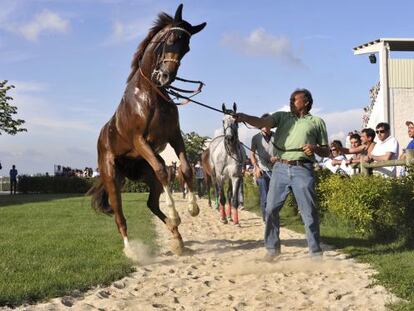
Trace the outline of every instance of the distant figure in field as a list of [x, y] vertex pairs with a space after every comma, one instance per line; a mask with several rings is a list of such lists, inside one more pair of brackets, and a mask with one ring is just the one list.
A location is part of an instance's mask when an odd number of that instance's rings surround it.
[[199, 160], [198, 160], [196, 165], [194, 166], [195, 172], [196, 183], [198, 196], [200, 199], [204, 194], [204, 180], [205, 176], [204, 175], [204, 171], [201, 165], [201, 161]]
[[15, 166], [16, 165], [12, 165], [12, 170], [11, 168], [9, 173], [10, 177], [10, 194], [16, 194], [17, 184], [17, 178], [18, 172]]

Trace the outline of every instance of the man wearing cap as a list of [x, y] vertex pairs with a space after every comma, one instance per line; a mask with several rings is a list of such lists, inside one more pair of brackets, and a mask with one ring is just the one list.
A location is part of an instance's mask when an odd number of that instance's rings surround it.
[[291, 94], [290, 101], [290, 112], [278, 111], [267, 117], [261, 118], [240, 113], [233, 115], [237, 122], [246, 122], [258, 128], [267, 127], [271, 128], [276, 127], [275, 142], [276, 154], [279, 159], [273, 167], [266, 204], [265, 247], [267, 251], [265, 260], [269, 261], [280, 254], [281, 246], [279, 235], [280, 229], [279, 212], [283, 205], [289, 192], [292, 191], [298, 205], [305, 227], [309, 250], [311, 256], [321, 257], [322, 253], [320, 246], [319, 218], [317, 208], [313, 167], [315, 160], [315, 153], [323, 157], [329, 156], [328, 140], [325, 122], [321, 118], [314, 116], [309, 113], [312, 107], [313, 101], [311, 93], [306, 89], [298, 89]]
[[406, 123], [405, 123], [408, 128], [408, 135], [411, 140], [407, 146], [404, 150], [402, 156], [401, 154], [400, 159], [405, 159], [406, 157], [406, 150], [409, 149], [414, 149], [414, 123], [411, 121], [406, 121]]

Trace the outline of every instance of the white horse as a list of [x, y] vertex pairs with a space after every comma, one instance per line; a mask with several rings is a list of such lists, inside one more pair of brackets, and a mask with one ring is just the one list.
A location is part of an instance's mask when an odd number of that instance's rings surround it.
[[[242, 170], [246, 157], [245, 151], [241, 145], [238, 136], [238, 125], [230, 114], [236, 112], [237, 107], [234, 102], [232, 110], [227, 110], [223, 103], [222, 110], [226, 114], [223, 119], [223, 133], [214, 137], [211, 142], [206, 153], [208, 157], [209, 170], [211, 174], [212, 181], [215, 186], [219, 201], [220, 219], [223, 223], [227, 223], [228, 220], [232, 220], [235, 225], [239, 224], [238, 218], [239, 196], [240, 187], [242, 186]], [[226, 202], [226, 197], [224, 193], [224, 188], [226, 181], [229, 181], [229, 189], [227, 193], [227, 208], [225, 208]]]

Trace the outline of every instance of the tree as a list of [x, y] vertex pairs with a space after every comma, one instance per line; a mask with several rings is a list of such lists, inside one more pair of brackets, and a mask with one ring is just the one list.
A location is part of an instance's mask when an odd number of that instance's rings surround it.
[[10, 104], [13, 98], [7, 95], [7, 92], [15, 86], [11, 85], [7, 85], [8, 81], [4, 80], [5, 81], [0, 82], [0, 136], [4, 132], [11, 135], [15, 135], [19, 132], [28, 131], [20, 126], [26, 122], [21, 119], [13, 119], [13, 115], [17, 114], [17, 107]]
[[204, 147], [206, 140], [210, 138], [206, 136], [201, 136], [194, 132], [189, 132], [191, 133], [182, 133], [183, 138], [188, 159], [190, 163], [195, 164], [199, 159], [200, 161], [200, 156], [204, 149]]

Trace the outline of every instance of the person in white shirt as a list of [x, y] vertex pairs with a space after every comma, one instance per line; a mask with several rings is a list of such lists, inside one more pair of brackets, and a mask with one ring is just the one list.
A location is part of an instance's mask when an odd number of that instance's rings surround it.
[[[388, 123], [382, 122], [376, 125], [376, 132], [378, 140], [375, 146], [370, 155], [365, 158], [368, 162], [377, 161], [395, 160], [398, 159], [398, 154], [399, 146], [398, 142], [394, 137], [390, 136], [390, 127]], [[381, 175], [387, 177], [396, 177], [396, 166], [389, 166], [387, 167], [375, 168], [373, 171], [374, 174]]]
[[330, 145], [330, 150], [331, 154], [329, 158], [325, 158], [323, 161], [323, 168], [328, 169], [333, 173], [335, 174], [338, 170], [342, 162], [346, 160], [346, 158], [342, 152], [341, 151], [342, 145], [341, 141], [337, 140], [334, 140]]
[[[352, 164], [357, 163], [359, 163], [360, 159], [360, 153], [356, 153], [352, 154], [348, 153], [345, 155], [347, 159], [343, 161], [342, 162], [340, 166], [341, 171], [345, 173], [347, 175], [352, 175], [355, 173]], [[342, 148], [342, 152], [346, 153], [347, 150], [349, 152], [350, 149], [355, 149], [361, 146], [361, 137], [359, 134], [355, 133], [350, 133], [349, 138], [349, 147], [345, 148]]]

